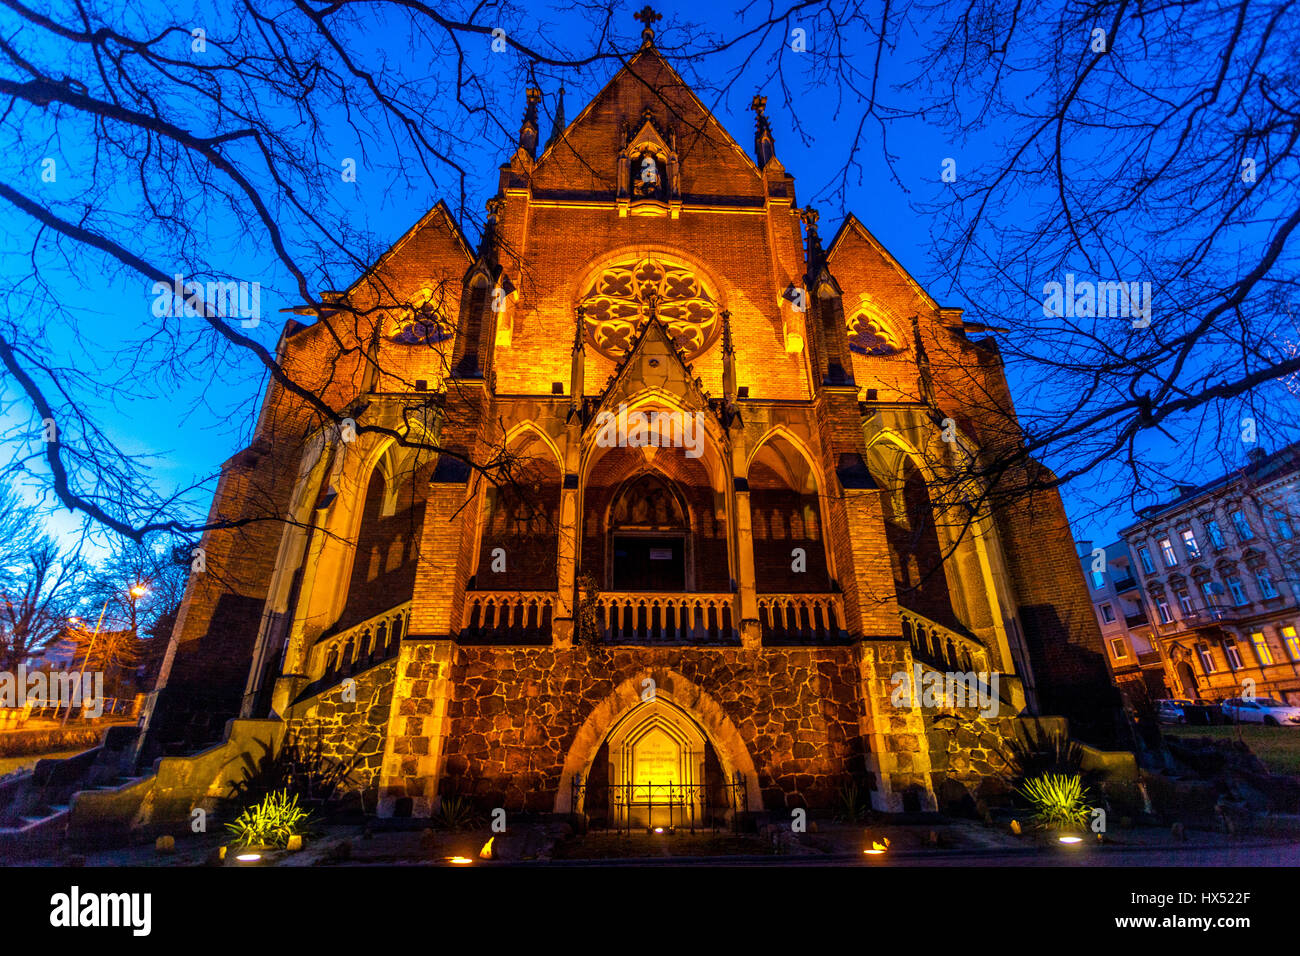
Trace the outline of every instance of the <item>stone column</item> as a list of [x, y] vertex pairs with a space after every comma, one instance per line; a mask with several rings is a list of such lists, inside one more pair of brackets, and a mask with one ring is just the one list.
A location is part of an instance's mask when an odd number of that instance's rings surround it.
[[441, 775], [444, 745], [448, 729], [452, 684], [450, 674], [456, 647], [450, 640], [430, 640], [412, 639], [401, 642], [380, 777], [378, 816], [407, 815], [406, 801], [410, 800], [409, 815], [413, 817], [430, 817], [439, 806], [437, 788]]
[[750, 496], [747, 483], [742, 479], [737, 479], [735, 484], [734, 507], [738, 561], [737, 566], [740, 603], [740, 622], [743, 646], [751, 648], [761, 647], [761, 626], [757, 605], [756, 574], [753, 553], [753, 538]]
[[[864, 641], [856, 645], [860, 670], [862, 702], [861, 731], [869, 750], [866, 756], [867, 767], [874, 774], [876, 787], [872, 794], [873, 808], [883, 812], [903, 812], [905, 792], [916, 793], [921, 811], [935, 811], [937, 804], [931, 780], [930, 753], [919, 698], [910, 646], [904, 641]], [[904, 674], [910, 683], [903, 686], [896, 678]], [[905, 692], [895, 693], [901, 685]]]

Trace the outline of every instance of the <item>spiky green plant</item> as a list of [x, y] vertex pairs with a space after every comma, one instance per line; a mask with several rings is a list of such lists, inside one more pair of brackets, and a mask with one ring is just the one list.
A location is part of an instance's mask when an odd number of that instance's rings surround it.
[[1056, 774], [1049, 773], [1029, 778], [1018, 792], [1032, 805], [1035, 811], [1033, 820], [1040, 828], [1080, 829], [1085, 828], [1090, 810], [1087, 804], [1088, 792], [1078, 775]]
[[270, 794], [257, 803], [245, 809], [235, 821], [225, 826], [236, 835], [232, 842], [237, 846], [248, 846], [259, 845], [273, 847], [285, 847], [291, 836], [305, 834], [310, 821], [310, 813], [299, 806], [297, 794], [290, 797], [286, 791], [278, 791]]
[[454, 831], [472, 829], [481, 823], [481, 818], [470, 801], [466, 798], [457, 796], [443, 798], [440, 802], [440, 807], [437, 815], [432, 822], [437, 826], [444, 829]]
[[837, 794], [838, 800], [838, 811], [836, 815], [838, 819], [844, 822], [861, 822], [869, 818], [872, 810], [869, 792], [855, 781], [850, 781], [840, 787]]

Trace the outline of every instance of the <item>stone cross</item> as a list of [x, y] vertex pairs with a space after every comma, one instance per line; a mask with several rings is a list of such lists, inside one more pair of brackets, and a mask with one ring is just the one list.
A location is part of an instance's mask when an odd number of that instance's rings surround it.
[[634, 15], [634, 18], [645, 25], [642, 34], [643, 41], [651, 41], [654, 35], [653, 24], [663, 18], [655, 10], [647, 4], [643, 9]]

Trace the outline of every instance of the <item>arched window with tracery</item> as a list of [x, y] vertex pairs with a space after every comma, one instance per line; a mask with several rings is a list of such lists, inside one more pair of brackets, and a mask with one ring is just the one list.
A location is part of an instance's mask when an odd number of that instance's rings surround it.
[[849, 313], [846, 319], [849, 347], [852, 352], [864, 355], [883, 356], [896, 354], [902, 350], [901, 344], [889, 324], [884, 320], [870, 311], [865, 309]]

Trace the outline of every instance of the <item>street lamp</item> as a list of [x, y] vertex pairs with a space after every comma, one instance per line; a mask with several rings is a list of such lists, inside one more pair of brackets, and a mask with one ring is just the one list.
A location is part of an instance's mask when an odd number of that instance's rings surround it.
[[[83, 687], [85, 670], [102, 627], [108, 604], [112, 597], [110, 594], [105, 600], [94, 632], [82, 661], [76, 686], [79, 688]], [[133, 638], [138, 636], [136, 629], [136, 603], [138, 599], [148, 593], [148, 588], [144, 583], [138, 582], [130, 587], [128, 594], [131, 600], [131, 626]], [[72, 703], [70, 700], [61, 725], [66, 725], [72, 710]], [[70, 623], [79, 622], [81, 618], [73, 616], [68, 619]]]

